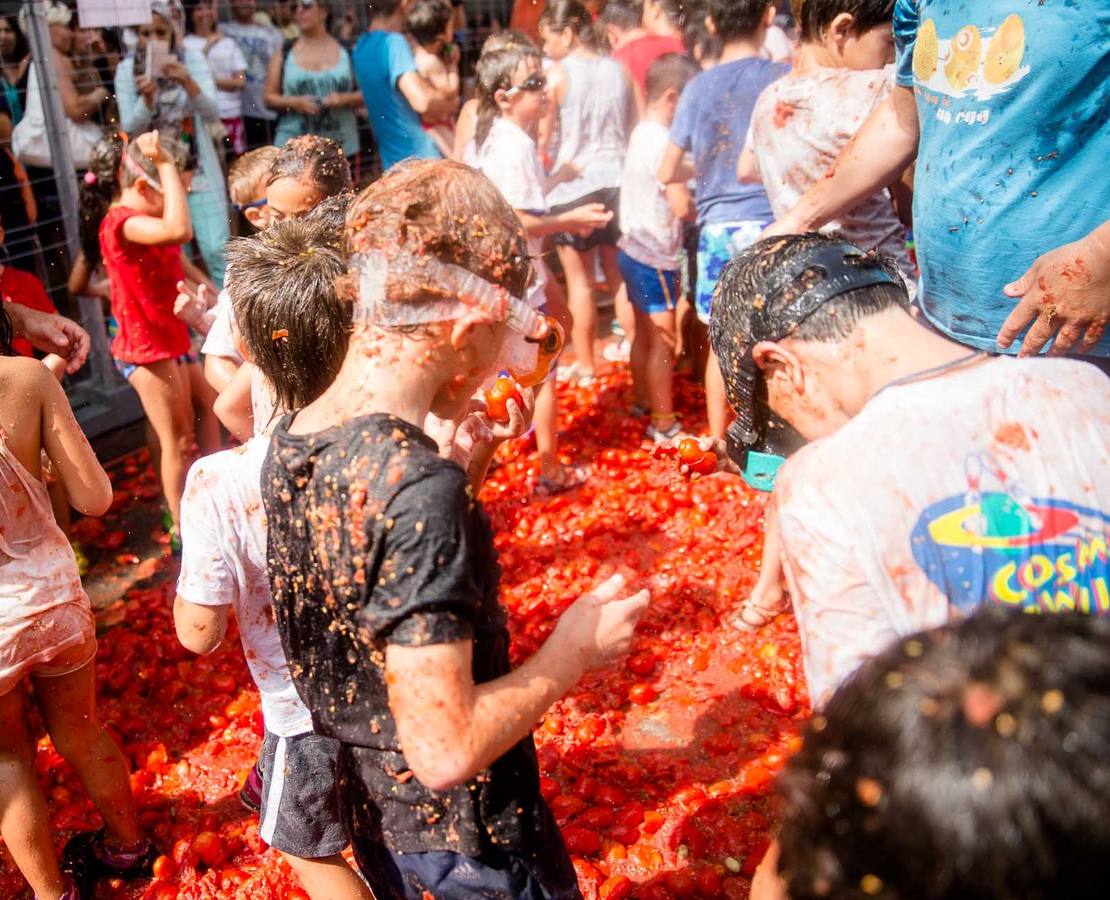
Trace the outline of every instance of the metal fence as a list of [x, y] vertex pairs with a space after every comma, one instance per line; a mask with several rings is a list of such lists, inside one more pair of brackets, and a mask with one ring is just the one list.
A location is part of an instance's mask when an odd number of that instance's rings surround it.
[[[94, 348], [88, 365], [66, 381], [67, 391], [83, 427], [93, 436], [142, 417], [136, 398], [111, 364], [106, 326], [107, 303], [90, 296], [71, 296], [66, 284], [78, 251], [78, 192], [82, 171], [72, 158], [67, 133], [71, 127], [58, 80], [68, 78], [79, 98], [88, 98], [102, 87], [109, 96], [85, 117], [106, 129], [119, 129], [114, 83], [116, 70], [137, 42], [134, 28], [82, 28], [75, 10], [69, 36], [52, 35], [46, 0], [0, 0], [0, 62], [5, 76], [0, 121], [14, 124], [27, 105], [27, 83], [33, 76], [39, 86], [51, 165], [16, 165], [6, 127], [0, 127], [0, 213], [6, 233], [0, 251], [0, 262], [38, 275], [59, 311], [80, 321], [93, 337]], [[465, 27], [457, 29], [455, 39], [461, 50], [460, 69], [466, 86], [482, 43], [490, 32], [508, 24], [513, 0], [465, 0]], [[368, 24], [367, 5], [346, 0], [330, 0], [332, 31], [349, 48]], [[360, 151], [355, 161], [357, 177], [366, 184], [376, 172], [373, 136], [365, 114], [359, 116]], [[293, 3], [257, 0], [258, 11], [267, 14], [275, 24], [289, 27]], [[227, 0], [217, 6], [221, 23], [231, 19]], [[10, 35], [18, 27], [23, 39], [12, 42]]]

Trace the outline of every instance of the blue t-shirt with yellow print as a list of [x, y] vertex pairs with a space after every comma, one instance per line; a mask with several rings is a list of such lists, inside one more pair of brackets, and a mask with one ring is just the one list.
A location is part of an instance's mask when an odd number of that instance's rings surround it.
[[[899, 84], [915, 90], [921, 133], [915, 180], [914, 229], [922, 278], [921, 307], [932, 324], [962, 343], [985, 350], [997, 350], [996, 335], [1017, 301], [1005, 296], [1002, 287], [1022, 276], [1038, 256], [1090, 233], [1110, 217], [1110, 4], [1104, 0], [897, 0], [894, 19]], [[1095, 349], [1097, 355], [1110, 356], [1109, 335]]]

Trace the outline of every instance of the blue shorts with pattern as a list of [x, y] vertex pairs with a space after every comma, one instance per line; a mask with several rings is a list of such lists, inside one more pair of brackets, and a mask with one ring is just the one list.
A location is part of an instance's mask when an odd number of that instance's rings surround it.
[[749, 220], [729, 223], [707, 223], [702, 225], [698, 243], [697, 260], [697, 282], [695, 294], [695, 304], [698, 320], [708, 326], [713, 294], [724, 268], [732, 258], [758, 240], [762, 232], [770, 223], [766, 221]]

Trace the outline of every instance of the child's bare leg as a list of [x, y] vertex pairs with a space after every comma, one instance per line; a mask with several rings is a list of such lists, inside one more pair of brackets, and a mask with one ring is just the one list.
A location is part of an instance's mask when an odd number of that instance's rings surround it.
[[705, 387], [709, 435], [723, 441], [732, 418], [729, 409], [725, 392], [724, 382], [716, 355], [710, 350], [706, 366]]
[[[66, 675], [33, 678], [35, 693], [48, 732], [58, 752], [74, 769], [104, 821], [109, 842], [123, 848], [136, 846], [140, 836], [126, 763], [116, 743], [99, 722], [95, 702], [95, 664], [91, 661], [79, 669]], [[88, 654], [88, 647], [82, 646], [66, 652], [50, 662], [52, 666], [64, 667], [67, 653], [76, 661]]]
[[205, 378], [201, 364], [198, 362], [187, 365], [191, 403], [194, 413], [195, 428], [197, 441], [201, 455], [207, 455], [219, 451], [222, 446], [222, 440], [220, 423], [214, 412], [214, 405], [218, 395]]
[[664, 432], [675, 422], [673, 398], [673, 371], [675, 362], [676, 320], [674, 310], [646, 315], [645, 330], [651, 334], [646, 370], [646, 381], [651, 401], [653, 425]]
[[594, 276], [594, 262], [593, 251], [580, 252], [571, 246], [558, 245], [558, 255], [564, 271], [567, 287], [567, 299], [572, 319], [571, 340], [579, 373], [585, 376], [593, 376], [595, 371], [594, 343], [597, 329], [597, 311], [595, 303], [593, 284]]
[[557, 457], [557, 402], [554, 382], [546, 381], [536, 388], [535, 408], [533, 418], [537, 449], [540, 457], [541, 477], [560, 483], [563, 478], [563, 468]]
[[637, 406], [654, 411], [649, 386], [649, 368], [653, 342], [651, 323], [649, 316], [637, 308], [633, 307], [634, 326], [630, 354], [630, 366], [632, 375], [634, 400]]
[[66, 887], [54, 853], [47, 805], [35, 777], [34, 762], [34, 744], [28, 731], [24, 688], [20, 685], [0, 697], [0, 832], [19, 869], [30, 885], [36, 897], [55, 898], [62, 894]]
[[764, 540], [760, 570], [757, 582], [747, 600], [742, 605], [737, 625], [746, 629], [756, 629], [771, 622], [779, 614], [788, 610], [789, 603], [784, 586], [784, 571], [781, 548], [781, 539], [773, 507], [768, 505], [764, 520]]
[[158, 362], [137, 367], [129, 381], [138, 394], [145, 414], [157, 437], [159, 445], [159, 470], [164, 494], [175, 528], [179, 525], [180, 504], [194, 440], [193, 413], [189, 400], [187, 369], [176, 360], [163, 360]]

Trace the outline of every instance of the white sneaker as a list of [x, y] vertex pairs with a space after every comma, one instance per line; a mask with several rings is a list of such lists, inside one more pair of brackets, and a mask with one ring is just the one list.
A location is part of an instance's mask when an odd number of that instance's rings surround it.
[[609, 343], [605, 345], [602, 352], [603, 358], [611, 362], [628, 362], [630, 358], [631, 343], [626, 339], [616, 343]]
[[674, 423], [669, 428], [664, 431], [659, 430], [654, 424], [649, 424], [645, 434], [646, 438], [650, 440], [656, 445], [662, 445], [674, 440], [682, 434], [682, 427], [680, 422], [676, 419]]

